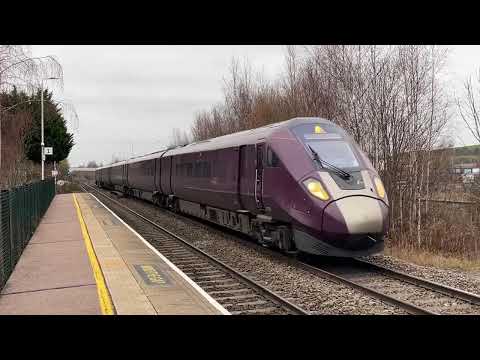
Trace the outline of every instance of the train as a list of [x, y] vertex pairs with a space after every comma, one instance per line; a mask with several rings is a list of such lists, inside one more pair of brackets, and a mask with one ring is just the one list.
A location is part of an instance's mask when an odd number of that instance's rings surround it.
[[350, 135], [342, 128], [329, 120], [317, 117], [298, 117], [289, 120], [156, 152], [98, 168], [95, 173], [95, 181], [97, 186], [149, 201], [156, 205], [206, 220], [252, 237], [262, 245], [275, 248], [284, 252], [339, 257], [354, 257], [371, 255], [384, 250], [384, 238], [388, 230], [389, 203], [385, 189], [379, 175], [366, 155]]

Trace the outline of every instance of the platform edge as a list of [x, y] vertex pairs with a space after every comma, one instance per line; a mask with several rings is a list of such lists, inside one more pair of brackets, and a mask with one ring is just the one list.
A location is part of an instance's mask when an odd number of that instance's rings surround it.
[[157, 255], [169, 266], [190, 285], [201, 295], [214, 307], [223, 315], [232, 315], [228, 311], [207, 293], [175, 265], [170, 261], [139, 234], [130, 226], [126, 223], [116, 214], [94, 195], [92, 193], [88, 193], [118, 220], [125, 226], [136, 236], [150, 249]]
[[114, 307], [107, 287], [105, 281], [103, 274], [94, 250], [82, 213], [75, 194], [73, 193], [73, 198], [77, 213], [77, 215], [80, 225], [82, 234], [85, 244], [87, 252], [93, 272], [97, 287], [97, 291], [99, 299], [100, 305], [101, 310], [103, 315], [114, 315], [115, 313]]

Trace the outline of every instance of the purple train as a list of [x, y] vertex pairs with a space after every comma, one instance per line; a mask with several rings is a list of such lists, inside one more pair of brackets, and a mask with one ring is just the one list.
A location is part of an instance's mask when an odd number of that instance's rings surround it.
[[353, 140], [342, 128], [327, 120], [319, 118], [295, 118], [287, 121], [194, 143], [182, 147], [161, 151], [96, 169], [96, 182], [98, 186], [123, 192], [127, 195], [146, 199], [158, 205], [207, 220], [252, 236], [264, 245], [275, 247], [287, 252], [299, 251], [310, 254], [345, 257], [361, 256], [383, 251], [383, 238], [388, 229], [388, 199], [378, 174], [367, 157]]

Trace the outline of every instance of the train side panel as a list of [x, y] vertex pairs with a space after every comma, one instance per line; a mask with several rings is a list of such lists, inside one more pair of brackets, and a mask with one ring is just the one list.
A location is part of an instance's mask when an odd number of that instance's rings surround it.
[[238, 165], [239, 153], [238, 148], [228, 148], [213, 151], [185, 154], [174, 156], [172, 169], [174, 174], [172, 177], [173, 189], [175, 196], [189, 201], [220, 208], [231, 210], [236, 210], [241, 209], [238, 194]]
[[109, 168], [110, 172], [110, 185], [111, 185], [117, 190], [122, 190], [123, 188], [124, 180], [124, 176], [123, 165], [118, 165], [113, 167]]
[[155, 159], [149, 159], [149, 160], [133, 162], [128, 164], [128, 186], [130, 189], [150, 192], [154, 193], [155, 189]]
[[163, 194], [167, 196], [173, 194], [173, 190], [171, 185], [174, 180], [174, 175], [171, 170], [173, 156], [162, 156], [160, 159], [160, 166], [157, 170], [157, 176], [160, 175], [160, 187]]

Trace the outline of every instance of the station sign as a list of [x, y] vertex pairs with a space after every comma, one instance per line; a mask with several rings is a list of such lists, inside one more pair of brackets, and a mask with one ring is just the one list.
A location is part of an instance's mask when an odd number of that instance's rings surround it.
[[56, 170], [52, 170], [52, 176], [54, 177], [58, 176], [58, 171]]
[[44, 150], [45, 155], [53, 155], [53, 147], [45, 147]]

